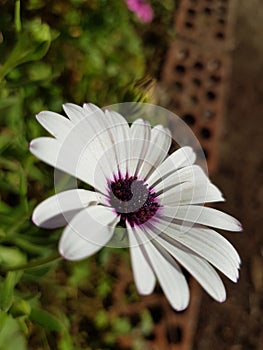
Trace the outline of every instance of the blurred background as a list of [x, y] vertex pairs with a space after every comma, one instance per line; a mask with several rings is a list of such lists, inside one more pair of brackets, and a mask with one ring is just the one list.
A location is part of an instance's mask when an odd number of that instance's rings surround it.
[[[262, 32], [263, 11], [261, 0], [149, 0], [145, 1], [119, 0], [66, 0], [56, 1], [30, 0], [22, 2], [0, 0], [0, 199], [0, 349], [65, 350], [108, 350], [112, 349], [151, 350], [261, 350], [263, 342], [262, 312], [263, 304], [262, 216], [263, 200], [262, 174], [263, 170], [263, 130], [262, 125], [263, 95], [263, 55]], [[218, 304], [202, 291], [194, 280], [189, 277], [191, 300], [188, 310], [179, 313], [172, 310], [158, 287], [151, 296], [141, 297], [137, 294], [131, 271], [128, 251], [107, 248], [89, 259], [75, 263], [58, 260], [57, 245], [61, 230], [49, 232], [35, 227], [31, 221], [32, 209], [42, 200], [53, 194], [53, 169], [33, 157], [28, 150], [29, 141], [45, 133], [35, 120], [35, 115], [42, 110], [50, 110], [60, 113], [62, 103], [71, 102], [79, 104], [90, 102], [102, 106], [128, 101], [141, 101], [159, 104], [177, 114], [192, 128], [204, 149], [211, 178], [224, 194], [227, 202], [217, 207], [238, 218], [245, 228], [243, 233], [223, 233], [239, 251], [242, 261], [240, 280], [236, 285], [224, 278], [229, 299], [222, 304]], [[175, 127], [171, 121], [170, 129]]]

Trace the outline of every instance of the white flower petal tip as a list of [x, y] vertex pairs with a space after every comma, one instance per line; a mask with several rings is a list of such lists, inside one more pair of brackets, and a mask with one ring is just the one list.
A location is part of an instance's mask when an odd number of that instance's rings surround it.
[[68, 134], [72, 128], [73, 125], [69, 119], [59, 114], [52, 112], [47, 111], [43, 111], [36, 115], [36, 118], [39, 123], [53, 136], [60, 139], [65, 139], [65, 138]]
[[89, 112], [89, 113], [100, 112], [98, 113], [103, 113], [101, 109], [95, 105], [91, 103], [84, 103], [83, 105], [83, 109]]
[[241, 225], [241, 221], [240, 223], [237, 219], [236, 221], [237, 229], [234, 231], [238, 232], [242, 232], [244, 229], [242, 223]]
[[216, 298], [214, 298], [217, 302], [222, 303], [226, 301], [227, 297], [226, 292], [222, 295], [220, 295]]
[[32, 154], [43, 161], [52, 166], [55, 166], [57, 160], [58, 150], [58, 143], [56, 139], [49, 137], [39, 137], [39, 138], [32, 140], [29, 145], [29, 149]]
[[39, 141], [36, 141], [40, 138], [36, 138], [38, 139], [31, 140], [29, 144], [29, 149], [31, 152], [32, 154], [32, 150], [33, 152], [36, 147], [37, 149], [37, 142]]

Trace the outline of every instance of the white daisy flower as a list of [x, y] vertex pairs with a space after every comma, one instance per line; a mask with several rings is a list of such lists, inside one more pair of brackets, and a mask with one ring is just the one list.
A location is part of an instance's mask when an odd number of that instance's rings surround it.
[[184, 310], [189, 302], [189, 287], [180, 266], [185, 268], [216, 301], [223, 302], [226, 297], [225, 287], [213, 266], [233, 281], [237, 282], [240, 258], [233, 246], [222, 236], [211, 228], [217, 228], [232, 231], [241, 231], [241, 225], [236, 219], [218, 210], [203, 206], [204, 203], [223, 201], [222, 193], [210, 181], [202, 169], [195, 164], [196, 157], [191, 147], [184, 146], [168, 156], [171, 143], [171, 135], [169, 130], [160, 125], [151, 128], [149, 123], [139, 118], [130, 125], [120, 114], [112, 111], [103, 111], [94, 105], [86, 103], [83, 108], [73, 104], [65, 104], [63, 108], [69, 118], [47, 111], [37, 114], [37, 120], [54, 137], [43, 137], [33, 140], [30, 145], [30, 150], [36, 157], [57, 168], [92, 186], [95, 190], [73, 189], [58, 193], [39, 204], [33, 212], [33, 222], [40, 227], [52, 229], [65, 226], [59, 245], [60, 254], [66, 259], [77, 260], [88, 257], [107, 245], [116, 233], [116, 227], [125, 227], [128, 237], [134, 278], [139, 294], [148, 295], [153, 291], [157, 278], [172, 307], [177, 310]]

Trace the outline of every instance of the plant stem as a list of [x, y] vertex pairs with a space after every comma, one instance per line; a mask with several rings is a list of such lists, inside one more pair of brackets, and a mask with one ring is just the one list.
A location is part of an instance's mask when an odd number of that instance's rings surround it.
[[20, 13], [21, 15], [20, 8], [20, 0], [16, 0], [15, 5], [15, 17], [14, 15], [15, 28], [17, 33], [21, 32], [21, 27], [22, 29], [21, 22], [21, 17]]
[[33, 268], [41, 266], [59, 259], [62, 257], [56, 252], [48, 257], [42, 258], [22, 265], [9, 268], [5, 268], [5, 271], [13, 271], [24, 270]]

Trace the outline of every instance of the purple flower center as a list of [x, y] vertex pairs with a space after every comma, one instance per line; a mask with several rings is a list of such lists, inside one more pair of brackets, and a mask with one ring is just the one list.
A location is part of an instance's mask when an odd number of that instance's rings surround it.
[[158, 209], [159, 205], [156, 199], [155, 194], [152, 190], [148, 188], [144, 181], [139, 179], [135, 176], [130, 177], [126, 175], [125, 179], [121, 177], [109, 183], [109, 190], [110, 204], [116, 211], [116, 212], [120, 217], [120, 225], [126, 227], [126, 219], [132, 227], [143, 224], [154, 216]]

